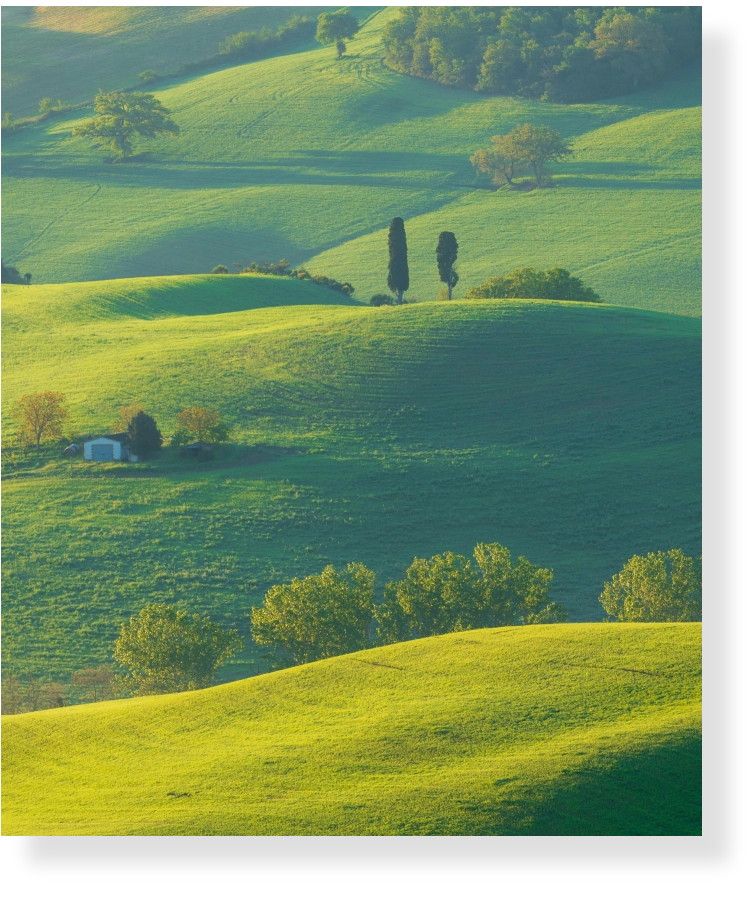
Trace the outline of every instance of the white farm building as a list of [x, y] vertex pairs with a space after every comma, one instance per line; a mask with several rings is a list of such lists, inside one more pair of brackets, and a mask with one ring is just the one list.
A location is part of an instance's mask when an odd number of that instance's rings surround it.
[[139, 458], [130, 451], [130, 439], [128, 433], [118, 433], [89, 439], [84, 442], [84, 459], [96, 462], [126, 461], [137, 462]]

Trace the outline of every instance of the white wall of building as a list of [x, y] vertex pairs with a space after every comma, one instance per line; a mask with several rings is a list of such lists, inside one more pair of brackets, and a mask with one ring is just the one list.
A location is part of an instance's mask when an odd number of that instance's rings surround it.
[[96, 445], [111, 445], [113, 449], [113, 460], [118, 461], [124, 459], [128, 459], [127, 453], [124, 449], [121, 443], [112, 439], [102, 438], [98, 438], [84, 442], [84, 456], [85, 460], [93, 460], [93, 454], [92, 448]]

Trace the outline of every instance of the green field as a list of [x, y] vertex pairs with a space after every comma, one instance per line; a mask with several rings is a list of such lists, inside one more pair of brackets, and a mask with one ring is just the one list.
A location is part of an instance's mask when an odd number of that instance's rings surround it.
[[[312, 49], [186, 79], [157, 92], [182, 129], [179, 137], [153, 142], [139, 160], [114, 166], [69, 133], [74, 121], [57, 120], [7, 136], [3, 143], [3, 249], [5, 261], [33, 274], [36, 282], [61, 282], [210, 271], [215, 264], [283, 258], [323, 274], [352, 281], [361, 300], [385, 288], [385, 228], [393, 215], [406, 218], [412, 278], [409, 294], [432, 301], [439, 289], [433, 254], [439, 230], [454, 229], [460, 245], [459, 291], [518, 265], [563, 266], [575, 272], [612, 303], [696, 316], [701, 314], [701, 76], [696, 70], [681, 74], [659, 88], [608, 102], [567, 106], [487, 96], [399, 75], [383, 66], [380, 34], [390, 10], [371, 15], [341, 62], [330, 48]], [[491, 192], [470, 166], [468, 155], [497, 134], [523, 121], [548, 124], [573, 138], [577, 156], [557, 168], [557, 188], [529, 193]], [[126, 72], [114, 59], [112, 87]], [[30, 45], [38, 29], [19, 25]], [[144, 22], [141, 27], [159, 37], [157, 25]]]
[[590, 624], [508, 628], [453, 634], [341, 657], [198, 692], [113, 702], [3, 718], [3, 834], [604, 834], [701, 835], [701, 624]]
[[[167, 601], [208, 613], [249, 635], [249, 612], [272, 584], [358, 559], [377, 572], [379, 583], [400, 576], [413, 558], [449, 550], [469, 554], [478, 541], [498, 541], [540, 565], [554, 568], [553, 598], [566, 604], [576, 620], [601, 619], [601, 586], [632, 554], [676, 546], [697, 555], [701, 548], [700, 320], [604, 305], [534, 301], [459, 301], [376, 308], [358, 305], [325, 288], [289, 279], [248, 276], [204, 276], [56, 286], [3, 286], [4, 426], [12, 436], [11, 405], [21, 393], [53, 387], [67, 394], [74, 436], [108, 430], [119, 405], [141, 400], [169, 436], [179, 410], [198, 403], [219, 410], [234, 427], [233, 441], [210, 464], [188, 463], [166, 448], [156, 460], [138, 465], [65, 463], [58, 450], [4, 455], [3, 663], [9, 670], [62, 678], [84, 664], [107, 661], [121, 621], [150, 601]], [[253, 673], [257, 656], [250, 645], [237, 668], [226, 673]]]

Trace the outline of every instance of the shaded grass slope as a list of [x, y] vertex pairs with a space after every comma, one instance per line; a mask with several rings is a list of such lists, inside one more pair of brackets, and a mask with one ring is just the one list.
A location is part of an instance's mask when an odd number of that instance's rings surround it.
[[[609, 302], [700, 315], [700, 74], [685, 72], [659, 88], [609, 102], [568, 106], [487, 96], [393, 73], [383, 65], [380, 33], [390, 9], [371, 16], [340, 62], [328, 47], [224, 69], [157, 92], [180, 126], [181, 135], [152, 143], [147, 154], [130, 163], [112, 165], [69, 133], [74, 120], [22, 131], [4, 140], [3, 242], [5, 258], [40, 281], [66, 281], [208, 271], [216, 264], [285, 257], [294, 264], [309, 262], [314, 272], [352, 279], [361, 300], [385, 288], [385, 228], [394, 215], [407, 220], [413, 293], [423, 300], [435, 299], [439, 287], [432, 257], [439, 230], [455, 230], [460, 246], [461, 289], [514, 265], [562, 265], [588, 280]], [[490, 192], [488, 182], [476, 176], [468, 156], [495, 135], [525, 121], [550, 125], [574, 140], [578, 156], [558, 168], [557, 189], [530, 193]]]
[[3, 834], [701, 834], [701, 624], [591, 624], [510, 628], [459, 633], [348, 655], [199, 692], [106, 703], [3, 718]]
[[[271, 584], [360, 559], [384, 580], [398, 577], [413, 558], [451, 549], [468, 555], [478, 541], [497, 541], [555, 571], [553, 597], [567, 604], [574, 619], [601, 619], [597, 598], [603, 584], [632, 554], [672, 547], [700, 553], [701, 321], [620, 307], [538, 301], [459, 301], [386, 308], [300, 304], [203, 315], [172, 315], [222, 304], [229, 310], [267, 292], [327, 291], [287, 280], [217, 276], [199, 282], [207, 303], [198, 299], [196, 279], [144, 282], [62, 286], [56, 303], [54, 287], [4, 286], [4, 426], [12, 436], [11, 405], [21, 393], [54, 388], [66, 393], [76, 436], [108, 429], [120, 404], [141, 400], [169, 436], [178, 410], [198, 403], [218, 410], [234, 427], [233, 441], [205, 465], [180, 460], [171, 449], [140, 465], [64, 463], [59, 450], [4, 458], [3, 513], [4, 562], [3, 664], [52, 676], [108, 658], [121, 621], [150, 601], [164, 601], [207, 612], [248, 635], [248, 614]], [[253, 646], [243, 656], [244, 665], [258, 665]]]

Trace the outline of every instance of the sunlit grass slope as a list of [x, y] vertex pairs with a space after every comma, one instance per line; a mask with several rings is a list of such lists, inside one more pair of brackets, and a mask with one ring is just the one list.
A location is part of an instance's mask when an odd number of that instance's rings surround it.
[[[568, 106], [487, 96], [395, 74], [384, 66], [379, 36], [390, 10], [371, 16], [340, 62], [329, 47], [270, 59], [197, 77], [158, 92], [182, 129], [180, 136], [152, 143], [147, 157], [115, 166], [70, 134], [72, 120], [23, 131], [4, 140], [3, 240], [5, 258], [43, 282], [209, 271], [216, 264], [285, 257], [324, 274], [353, 278], [360, 299], [385, 288], [385, 227], [398, 214], [408, 221], [413, 293], [423, 300], [436, 298], [438, 286], [433, 253], [439, 230], [455, 230], [460, 246], [461, 289], [513, 265], [562, 265], [582, 275], [610, 302], [695, 315], [700, 314], [700, 73], [685, 73], [660, 88], [609, 102]], [[469, 153], [522, 121], [549, 124], [575, 140], [576, 158], [558, 167], [558, 188], [529, 194], [490, 191], [470, 166]]]
[[346, 656], [193, 693], [116, 702], [3, 718], [3, 834], [701, 834], [701, 624], [589, 625], [501, 629], [453, 634]]
[[[700, 553], [700, 405], [701, 321], [645, 311], [575, 303], [459, 301], [379, 308], [312, 304], [309, 291], [337, 299], [334, 293], [287, 279], [212, 277], [60, 286], [4, 286], [3, 423], [12, 435], [11, 406], [21, 393], [55, 388], [68, 397], [73, 435], [109, 429], [120, 404], [142, 401], [168, 437], [177, 412], [196, 403], [219, 410], [234, 427], [233, 443], [208, 464], [186, 463], [167, 448], [158, 460], [134, 466], [64, 463], [58, 450], [5, 463], [3, 518], [3, 662], [11, 668], [64, 675], [85, 663], [107, 660], [121, 621], [149, 601], [168, 601], [207, 612], [248, 635], [248, 613], [271, 584], [358, 559], [376, 571], [381, 582], [399, 576], [413, 558], [451, 549], [468, 555], [479, 541], [497, 541], [555, 571], [553, 593], [578, 620], [603, 617], [597, 598], [603, 584], [632, 554], [673, 547]], [[289, 305], [259, 308], [267, 291]]]

